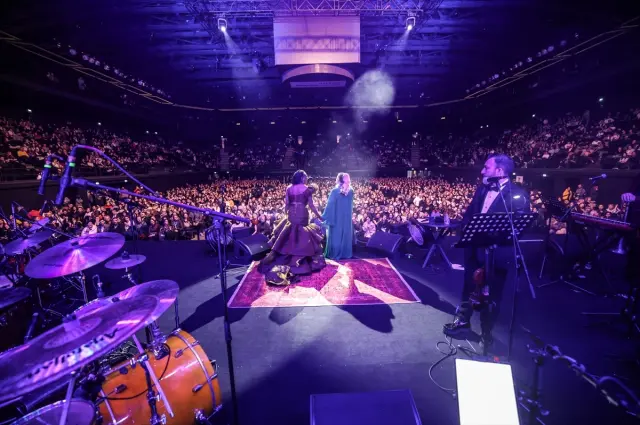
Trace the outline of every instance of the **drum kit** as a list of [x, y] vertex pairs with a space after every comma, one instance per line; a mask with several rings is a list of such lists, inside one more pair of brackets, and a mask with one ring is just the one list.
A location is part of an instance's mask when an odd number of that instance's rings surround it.
[[[124, 278], [134, 285], [111, 296], [105, 296], [98, 276], [97, 298], [88, 302], [83, 271], [101, 263], [118, 252], [124, 245], [124, 236], [114, 233], [97, 233], [70, 239], [39, 252], [39, 245], [48, 240], [49, 231], [41, 230], [35, 234], [22, 237], [4, 246], [4, 262], [12, 256], [31, 254], [23, 275], [12, 269], [7, 274], [8, 281], [0, 288], [0, 328], [11, 330], [18, 336], [25, 336], [21, 346], [13, 342], [12, 347], [0, 354], [0, 423], [69, 425], [118, 424], [210, 424], [209, 419], [222, 408], [222, 402], [216, 362], [210, 360], [196, 339], [178, 327], [168, 334], [161, 332], [157, 319], [178, 301], [179, 286], [175, 281], [161, 280], [137, 283], [130, 269], [145, 262], [146, 257], [125, 252], [104, 264], [108, 269], [125, 270]], [[42, 285], [52, 287], [59, 298], [69, 289], [53, 283], [60, 279], [82, 292], [84, 303], [69, 314], [51, 314], [53, 310], [40, 295]], [[38, 313], [55, 318], [57, 325], [32, 338]], [[36, 311], [28, 331], [24, 332], [24, 325], [29, 323], [28, 304]], [[136, 335], [146, 329], [147, 341], [143, 344]], [[38, 302], [29, 302], [33, 297], [31, 286], [35, 286]]]

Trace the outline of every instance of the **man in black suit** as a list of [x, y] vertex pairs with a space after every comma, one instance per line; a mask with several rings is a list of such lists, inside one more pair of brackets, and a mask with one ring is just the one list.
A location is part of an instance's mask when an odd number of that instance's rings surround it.
[[[483, 182], [476, 191], [463, 217], [463, 225], [467, 224], [475, 214], [514, 212], [530, 212], [529, 196], [525, 190], [511, 182], [509, 177], [513, 173], [514, 163], [511, 158], [503, 154], [495, 154], [488, 158], [481, 172]], [[489, 283], [489, 294], [488, 301], [480, 308], [481, 330], [481, 341], [486, 352], [493, 342], [491, 332], [498, 316], [500, 304], [509, 266], [508, 262], [513, 260], [513, 246], [505, 249], [497, 249], [494, 258], [494, 279]], [[470, 321], [473, 311], [473, 306], [468, 298], [476, 288], [474, 273], [484, 265], [484, 249], [465, 248], [464, 255], [464, 282], [461, 303], [457, 310], [454, 321], [444, 325], [443, 333], [454, 337], [470, 329]]]

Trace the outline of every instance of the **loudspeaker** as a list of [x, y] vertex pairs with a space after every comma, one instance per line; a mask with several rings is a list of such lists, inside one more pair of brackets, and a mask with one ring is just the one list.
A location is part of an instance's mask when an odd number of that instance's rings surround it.
[[421, 425], [421, 421], [410, 390], [394, 390], [377, 392], [357, 393], [311, 394], [311, 425]]
[[244, 238], [234, 240], [234, 256], [238, 258], [249, 258], [252, 260], [260, 259], [268, 253], [270, 249], [267, 243], [269, 238], [262, 234], [257, 234]]
[[231, 234], [233, 239], [243, 239], [252, 236], [254, 229], [253, 227], [236, 227], [231, 230]]
[[367, 243], [367, 248], [372, 248], [381, 251], [390, 255], [394, 255], [398, 250], [404, 238], [402, 235], [385, 232], [376, 232], [369, 240]]

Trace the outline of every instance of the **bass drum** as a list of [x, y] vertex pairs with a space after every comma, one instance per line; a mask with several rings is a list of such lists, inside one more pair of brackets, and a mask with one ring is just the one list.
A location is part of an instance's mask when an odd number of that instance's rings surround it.
[[[208, 417], [221, 408], [221, 395], [215, 362], [211, 362], [197, 340], [185, 331], [178, 330], [169, 335], [165, 343], [169, 349], [169, 354], [157, 360], [151, 351], [147, 351], [150, 364], [158, 379], [175, 417], [171, 417], [162, 398], [157, 403], [157, 412], [165, 424], [191, 424], [196, 422], [196, 417], [202, 415]], [[147, 399], [147, 388], [144, 370], [139, 366], [132, 368], [129, 362], [124, 362], [107, 371], [100, 395], [103, 399], [98, 405], [105, 424], [134, 425], [149, 423], [151, 414]]]

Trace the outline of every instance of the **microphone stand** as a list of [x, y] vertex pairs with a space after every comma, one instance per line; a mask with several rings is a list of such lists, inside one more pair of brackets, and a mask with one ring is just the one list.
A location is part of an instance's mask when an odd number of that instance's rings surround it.
[[240, 217], [223, 213], [210, 209], [197, 207], [190, 205], [172, 201], [158, 196], [140, 194], [126, 190], [93, 183], [85, 179], [72, 177], [69, 186], [79, 187], [88, 190], [104, 190], [143, 199], [162, 204], [174, 206], [192, 212], [198, 212], [213, 218], [214, 223], [214, 227], [218, 233], [218, 256], [220, 267], [220, 277], [221, 291], [224, 313], [224, 325], [226, 346], [229, 369], [233, 416], [233, 424], [238, 425], [238, 411], [234, 369], [233, 362], [231, 328], [229, 320], [227, 296], [226, 269], [224, 266], [226, 259], [226, 246], [221, 244], [221, 240], [224, 236], [224, 220], [233, 220], [248, 223], [250, 223], [250, 220]]
[[[513, 219], [513, 197], [510, 189], [510, 210], [508, 207], [503, 192], [499, 186], [499, 194], [504, 206], [510, 225], [513, 244], [514, 265], [515, 271], [513, 280], [514, 282], [511, 317], [509, 327], [509, 336], [507, 356], [507, 361], [510, 361], [513, 343], [515, 316], [516, 318], [517, 296], [519, 290], [518, 286], [519, 281], [520, 263], [521, 264], [533, 299], [536, 299], [535, 289], [531, 281], [525, 259], [521, 249], [520, 242], [517, 235]], [[509, 180], [507, 184], [511, 185], [512, 184]]]
[[16, 205], [15, 201], [11, 201], [11, 207], [12, 219], [13, 229], [17, 236], [24, 238], [28, 238], [25, 232], [17, 227], [16, 219], [15, 206]]

